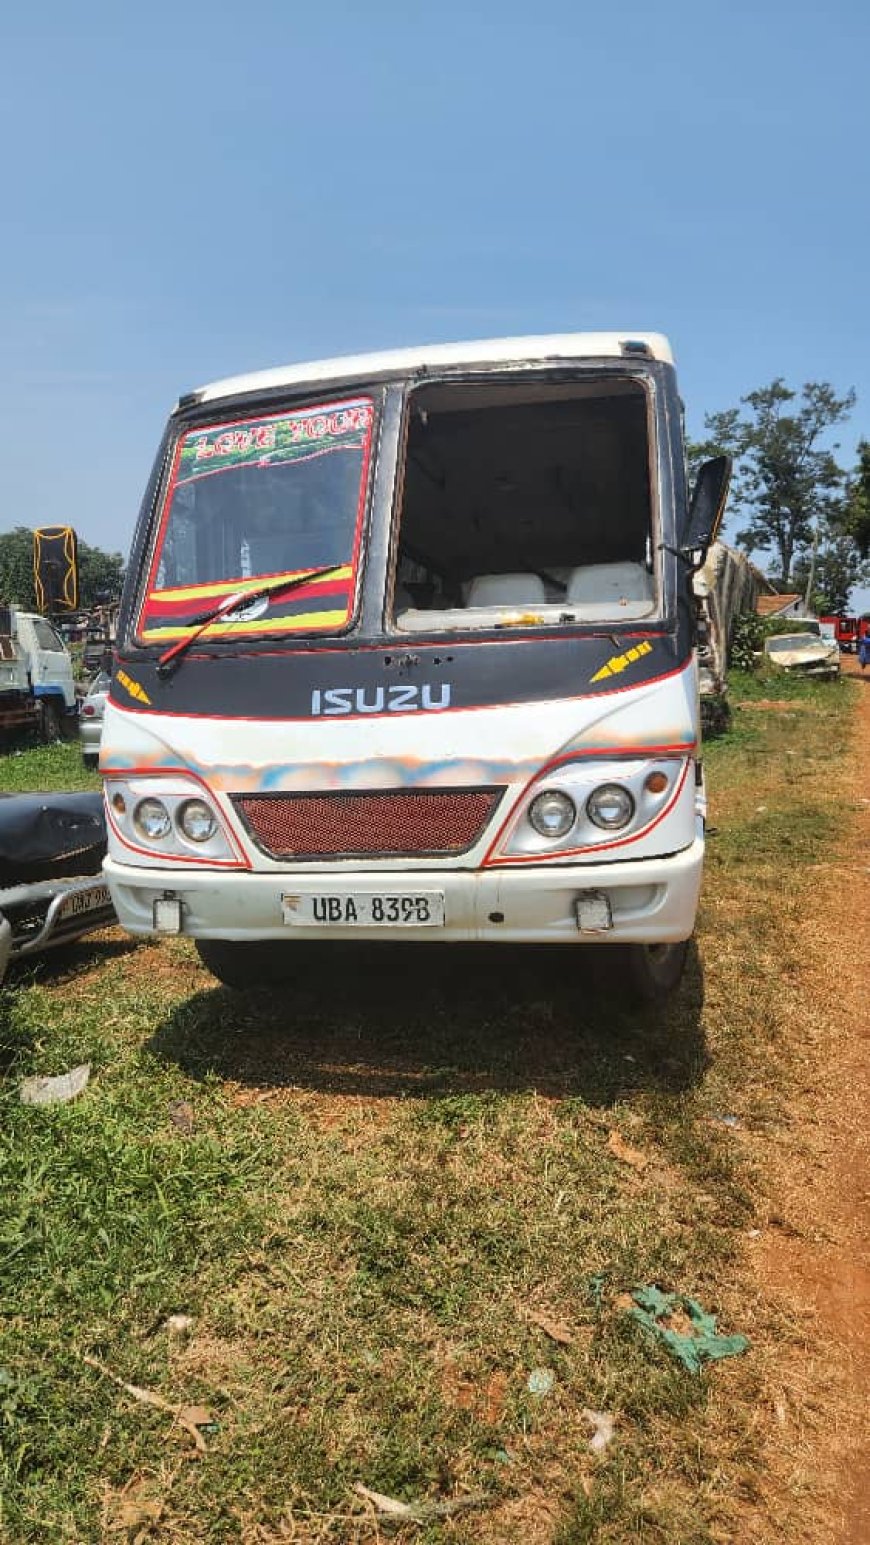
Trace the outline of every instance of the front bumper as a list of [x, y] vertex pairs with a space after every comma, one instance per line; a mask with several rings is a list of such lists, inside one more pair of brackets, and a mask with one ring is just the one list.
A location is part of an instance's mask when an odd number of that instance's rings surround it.
[[92, 931], [114, 925], [117, 920], [102, 874], [25, 883], [0, 891], [0, 913], [10, 924], [9, 952], [13, 960], [69, 942]]
[[[700, 824], [697, 836], [689, 847], [668, 857], [603, 864], [527, 865], [488, 871], [394, 869], [390, 870], [252, 872], [138, 868], [106, 858], [104, 871], [121, 924], [134, 935], [154, 933], [154, 900], [170, 897], [181, 901], [181, 931], [188, 936], [237, 940], [334, 938], [426, 942], [480, 941], [522, 943], [623, 942], [658, 943], [677, 942], [692, 935], [700, 888], [704, 846]], [[377, 894], [408, 895], [427, 890], [444, 891], [445, 925], [431, 928], [312, 926], [289, 926], [282, 921], [282, 895]], [[578, 928], [575, 904], [585, 891], [603, 892], [609, 899], [613, 925], [607, 932], [585, 933]]]

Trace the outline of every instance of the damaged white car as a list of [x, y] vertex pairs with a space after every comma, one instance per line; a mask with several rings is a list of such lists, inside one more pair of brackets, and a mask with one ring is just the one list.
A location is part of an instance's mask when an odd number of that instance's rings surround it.
[[767, 639], [764, 646], [765, 657], [776, 667], [796, 674], [817, 676], [830, 679], [837, 677], [840, 671], [840, 651], [837, 643], [810, 631], [801, 631], [793, 633], [776, 635]]

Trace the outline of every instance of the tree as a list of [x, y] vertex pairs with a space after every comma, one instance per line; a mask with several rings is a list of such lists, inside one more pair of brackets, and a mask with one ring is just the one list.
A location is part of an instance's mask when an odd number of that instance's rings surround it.
[[870, 442], [862, 439], [857, 446], [858, 464], [848, 481], [842, 527], [852, 538], [863, 560], [870, 557]]
[[82, 610], [88, 610], [103, 601], [114, 601], [119, 599], [123, 582], [124, 560], [120, 553], [109, 553], [80, 541], [78, 547], [80, 604]]
[[814, 564], [810, 551], [803, 552], [792, 567], [794, 588], [804, 594], [810, 579], [811, 567], [813, 576], [810, 592], [810, 606], [817, 615], [844, 615], [848, 612], [850, 591], [857, 585], [867, 583], [870, 578], [870, 563], [862, 559], [855, 541], [849, 533], [831, 533], [817, 549]]
[[[19, 605], [24, 610], [35, 610], [36, 600], [33, 567], [33, 530], [27, 527], [17, 526], [11, 531], [0, 535], [0, 601]], [[78, 545], [79, 579], [79, 601], [82, 610], [89, 610], [102, 600], [118, 600], [123, 580], [124, 561], [120, 553], [108, 553], [80, 541]]]
[[33, 532], [29, 527], [17, 526], [11, 531], [0, 535], [0, 600], [4, 603], [15, 603], [25, 610], [33, 610], [36, 603], [33, 567]]
[[745, 412], [735, 408], [705, 417], [709, 440], [692, 448], [694, 456], [728, 453], [737, 459], [731, 497], [735, 512], [748, 520], [735, 538], [746, 550], [774, 551], [778, 571], [788, 585], [795, 556], [800, 549], [811, 544], [818, 531], [841, 515], [846, 476], [830, 449], [821, 443], [827, 432], [848, 417], [856, 399], [853, 390], [839, 398], [828, 382], [805, 383], [800, 398], [780, 378], [740, 399]]

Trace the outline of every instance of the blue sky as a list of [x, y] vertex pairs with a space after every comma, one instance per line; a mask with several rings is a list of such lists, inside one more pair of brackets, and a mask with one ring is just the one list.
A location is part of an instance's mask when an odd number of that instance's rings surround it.
[[181, 390], [225, 374], [323, 355], [433, 340], [593, 328], [662, 329], [673, 340], [691, 427], [778, 374], [794, 387], [812, 378], [858, 389], [858, 410], [840, 437], [847, 462], [861, 433], [870, 437], [870, 352], [868, 348], [870, 108], [866, 86], [870, 8], [856, 0], [834, 0], [828, 7], [781, 0], [589, 4], [388, 0], [166, 5], [45, 2], [28, 13], [7, 5], [0, 20], [0, 230], [0, 527], [72, 522], [86, 541], [125, 552], [164, 415]]

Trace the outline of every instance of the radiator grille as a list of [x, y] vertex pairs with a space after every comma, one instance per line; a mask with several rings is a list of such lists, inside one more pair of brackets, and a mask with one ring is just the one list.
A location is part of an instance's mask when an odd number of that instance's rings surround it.
[[234, 797], [234, 803], [251, 836], [261, 849], [274, 858], [315, 858], [360, 855], [381, 856], [456, 854], [473, 847], [502, 797], [504, 788], [463, 789], [456, 790], [373, 791], [330, 794], [276, 794]]

